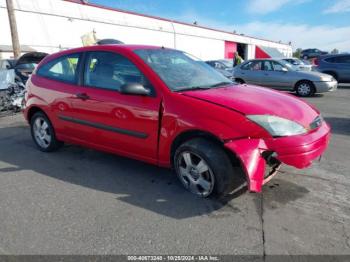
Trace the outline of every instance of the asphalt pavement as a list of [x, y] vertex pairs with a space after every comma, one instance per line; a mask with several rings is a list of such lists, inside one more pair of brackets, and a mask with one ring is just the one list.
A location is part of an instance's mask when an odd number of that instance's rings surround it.
[[225, 200], [200, 199], [185, 191], [171, 171], [133, 160], [76, 146], [67, 145], [56, 153], [42, 153], [36, 149], [31, 139], [28, 127], [21, 114], [0, 116], [0, 254], [152, 254], [247, 254], [260, 256], [275, 254], [350, 254], [350, 88], [340, 88], [335, 92], [306, 99], [318, 107], [326, 120], [331, 124], [333, 134], [329, 148], [320, 162], [305, 170], [283, 167], [280, 172], [263, 190], [263, 195], [241, 191]]

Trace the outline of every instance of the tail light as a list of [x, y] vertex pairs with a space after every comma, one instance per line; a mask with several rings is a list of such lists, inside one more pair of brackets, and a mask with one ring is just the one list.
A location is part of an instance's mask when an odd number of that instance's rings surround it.
[[319, 59], [317, 57], [314, 61], [314, 63], [317, 67], [319, 64]]

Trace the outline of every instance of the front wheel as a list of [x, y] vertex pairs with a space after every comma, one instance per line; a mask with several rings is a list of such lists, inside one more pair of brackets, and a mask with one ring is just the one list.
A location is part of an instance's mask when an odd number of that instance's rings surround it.
[[195, 194], [201, 197], [216, 196], [222, 196], [232, 191], [234, 182], [234, 173], [232, 164], [228, 156], [222, 148], [217, 144], [203, 138], [195, 138], [197, 139], [190, 140], [179, 146], [175, 153], [174, 160], [175, 171], [176, 171], [178, 177], [186, 189]]
[[315, 93], [315, 89], [312, 83], [308, 81], [302, 81], [297, 84], [295, 90], [298, 96], [305, 97], [307, 97], [311, 96]]
[[46, 115], [42, 112], [38, 112], [33, 115], [30, 122], [32, 138], [39, 149], [40, 151], [47, 152], [51, 152], [56, 150], [63, 145], [63, 142], [57, 140], [55, 134], [54, 129], [50, 121]]

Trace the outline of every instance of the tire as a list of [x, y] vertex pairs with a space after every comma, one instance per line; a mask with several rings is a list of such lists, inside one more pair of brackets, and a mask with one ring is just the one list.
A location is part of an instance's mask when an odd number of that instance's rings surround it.
[[211, 196], [219, 197], [224, 196], [232, 191], [235, 179], [233, 166], [228, 155], [225, 153], [224, 149], [212, 141], [202, 138], [195, 138], [180, 145], [177, 149], [174, 156], [174, 165], [177, 176], [186, 189], [198, 196], [205, 198]]
[[308, 81], [301, 81], [296, 84], [295, 90], [298, 96], [303, 97], [309, 97], [315, 94], [315, 88], [312, 82]]
[[46, 115], [42, 112], [36, 112], [32, 117], [30, 121], [31, 132], [32, 138], [34, 142], [40, 151], [45, 152], [51, 152], [55, 151], [60, 148], [63, 144], [63, 142], [57, 140], [56, 138], [54, 129], [50, 121]]
[[244, 80], [237, 78], [239, 79], [235, 79], [235, 83], [236, 82], [239, 84], [243, 84], [246, 82]]

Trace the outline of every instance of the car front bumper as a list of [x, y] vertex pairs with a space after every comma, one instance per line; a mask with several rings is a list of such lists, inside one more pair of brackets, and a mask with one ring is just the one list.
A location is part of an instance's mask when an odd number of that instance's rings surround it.
[[317, 129], [303, 135], [277, 138], [261, 139], [245, 139], [233, 140], [226, 143], [225, 147], [239, 157], [243, 168], [246, 174], [249, 190], [255, 192], [261, 192], [263, 184], [270, 180], [265, 178], [265, 172], [269, 163], [272, 158], [282, 163], [301, 169], [310, 166], [314, 160], [320, 157], [326, 149], [328, 145], [330, 137], [330, 128], [326, 122], [322, 122], [324, 123]]
[[314, 82], [315, 87], [316, 89], [316, 93], [328, 92], [337, 90], [338, 83], [335, 79], [334, 81], [328, 81]]

